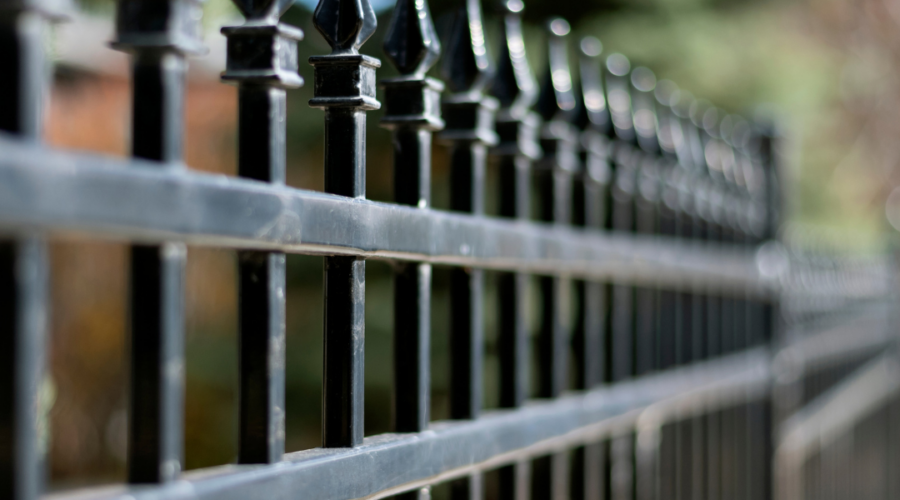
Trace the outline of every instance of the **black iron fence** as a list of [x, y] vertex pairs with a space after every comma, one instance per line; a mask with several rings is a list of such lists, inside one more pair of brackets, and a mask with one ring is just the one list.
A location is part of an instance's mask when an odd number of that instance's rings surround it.
[[[547, 69], [538, 83], [527, 63], [518, 0], [507, 0], [497, 61], [488, 60], [478, 0], [460, 1], [455, 21], [441, 48], [425, 0], [398, 0], [383, 49], [401, 76], [378, 82], [379, 60], [358, 51], [375, 30], [375, 15], [366, 0], [320, 0], [313, 22], [333, 53], [309, 58], [315, 70], [313, 107], [325, 111], [325, 194], [285, 186], [286, 90], [301, 85], [296, 48], [304, 33], [278, 22], [289, 1], [236, 1], [247, 23], [222, 29], [229, 42], [224, 80], [239, 86], [238, 179], [191, 172], [182, 162], [184, 87], [188, 55], [201, 53], [199, 3], [191, 0], [118, 0], [116, 47], [131, 54], [133, 75], [132, 156], [129, 161], [51, 150], [40, 145], [41, 100], [46, 83], [41, 26], [56, 19], [50, 4], [40, 0], [0, 2], [0, 129], [0, 223], [7, 238], [0, 246], [0, 434], [0, 496], [17, 500], [37, 499], [43, 490], [36, 407], [48, 316], [46, 239], [61, 230], [130, 241], [131, 366], [128, 485], [54, 494], [65, 499], [292, 498], [428, 498], [430, 485], [451, 482], [453, 498], [483, 498], [483, 473], [499, 469], [499, 498], [653, 499], [658, 498], [754, 499], [815, 497], [810, 462], [836, 438], [891, 400], [899, 387], [890, 329], [891, 268], [884, 262], [815, 261], [790, 255], [776, 240], [780, 216], [778, 135], [773, 127], [725, 113], [614, 53], [605, 57], [598, 39], [569, 40], [569, 25], [560, 18], [547, 23]], [[235, 465], [182, 473], [184, 270], [187, 244], [239, 250], [239, 454]], [[325, 304], [322, 448], [284, 454], [285, 252], [325, 255]], [[365, 262], [369, 258], [395, 260], [394, 433], [363, 439]], [[429, 420], [431, 266], [451, 266], [450, 421]], [[366, 111], [380, 108], [379, 86], [386, 111], [381, 125], [394, 132], [394, 204], [366, 201]], [[482, 412], [485, 272], [498, 272], [499, 308], [500, 410]], [[449, 212], [430, 208], [432, 139], [447, 144], [451, 163]], [[533, 367], [526, 295], [531, 280], [538, 282], [540, 318]], [[488, 168], [499, 171], [499, 192], [484, 192]], [[498, 216], [485, 216], [485, 197], [498, 198]], [[879, 433], [894, 437], [899, 429], [881, 416]], [[875, 439], [888, 464], [897, 452]], [[443, 82], [425, 75], [439, 62]]]

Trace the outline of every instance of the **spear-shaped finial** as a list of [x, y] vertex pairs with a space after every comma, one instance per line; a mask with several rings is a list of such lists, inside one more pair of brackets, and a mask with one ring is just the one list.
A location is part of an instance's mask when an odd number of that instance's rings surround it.
[[645, 67], [637, 67], [631, 73], [631, 87], [633, 91], [633, 121], [639, 146], [645, 151], [655, 153], [659, 147], [657, 136], [657, 117], [654, 92], [657, 82], [655, 75], [651, 70]]
[[602, 43], [594, 37], [584, 37], [579, 44], [579, 70], [580, 75], [578, 103], [575, 122], [578, 127], [583, 130], [590, 129], [604, 134], [608, 133], [610, 126], [609, 112], [602, 86], [600, 74], [600, 56], [602, 52]]
[[754, 190], [754, 175], [752, 163], [747, 154], [747, 148], [750, 138], [751, 129], [748, 121], [743, 117], [739, 115], [731, 115], [732, 124], [730, 133], [726, 139], [733, 149], [734, 155], [734, 178], [744, 191], [744, 193], [749, 194]]
[[253, 20], [264, 20], [277, 21], [292, 4], [294, 0], [233, 0], [233, 2], [245, 17], [248, 21]]
[[507, 110], [510, 115], [521, 117], [535, 103], [537, 96], [537, 86], [527, 59], [522, 28], [521, 15], [524, 5], [521, 0], [504, 0], [501, 5], [505, 15], [502, 27], [502, 41], [496, 71], [490, 91], [491, 95], [497, 98], [502, 109]]
[[605, 79], [606, 95], [613, 127], [614, 136], [620, 140], [631, 141], [634, 137], [631, 109], [631, 98], [629, 90], [628, 74], [630, 70], [630, 62], [623, 54], [615, 53], [607, 57], [605, 67]]
[[714, 129], [714, 125], [718, 122], [718, 114], [710, 102], [704, 99], [697, 99], [691, 104], [689, 112], [691, 120], [693, 124], [703, 131], [708, 132]]
[[332, 48], [332, 54], [357, 54], [361, 47], [374, 32], [377, 26], [377, 19], [369, 0], [320, 0], [314, 14], [313, 22], [316, 28]]
[[679, 121], [674, 109], [680, 99], [681, 92], [676, 84], [670, 80], [659, 80], [654, 91], [654, 96], [658, 105], [658, 137], [661, 150], [667, 155], [673, 155], [680, 159], [682, 158], [684, 141]]
[[410, 75], [422, 78], [438, 59], [441, 50], [440, 43], [436, 34], [428, 4], [423, 0], [398, 0], [393, 12], [383, 46], [386, 55], [397, 68], [402, 75]]
[[571, 30], [568, 22], [561, 18], [554, 18], [547, 23], [548, 43], [548, 62], [541, 86], [541, 91], [537, 107], [538, 111], [546, 121], [556, 120], [569, 121], [576, 105], [568, 56], [567, 36]]
[[485, 88], [488, 82], [489, 68], [485, 38], [482, 21], [482, 14], [479, 0], [465, 0], [458, 10], [446, 46], [446, 52], [441, 69], [444, 78], [450, 91], [454, 93], [467, 93], [480, 94]]

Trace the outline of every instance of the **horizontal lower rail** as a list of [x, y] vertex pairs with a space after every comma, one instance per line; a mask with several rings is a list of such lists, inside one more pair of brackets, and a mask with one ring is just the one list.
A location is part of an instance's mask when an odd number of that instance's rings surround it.
[[791, 463], [802, 465], [808, 458], [851, 430], [865, 418], [884, 406], [900, 389], [900, 363], [895, 352], [888, 352], [863, 366], [840, 383], [814, 400], [783, 423], [780, 432], [780, 445], [777, 451], [777, 459], [783, 464]]
[[840, 317], [829, 320], [827, 325], [812, 325], [806, 328], [797, 327], [796, 331], [787, 333], [788, 341], [775, 358], [773, 367], [781, 383], [786, 383], [841, 363], [873, 353], [898, 340], [894, 325], [895, 321], [895, 304], [893, 300], [885, 300], [880, 302], [865, 304], [857, 308], [843, 310]]
[[777, 287], [784, 267], [778, 253], [733, 246], [691, 242], [669, 238], [615, 234], [415, 208], [330, 195], [225, 176], [173, 169], [146, 161], [124, 160], [81, 153], [59, 152], [0, 137], [0, 230], [10, 233], [33, 231], [85, 233], [92, 236], [133, 241], [159, 242], [168, 240], [227, 248], [250, 248], [312, 254], [350, 255], [543, 274], [551, 274], [657, 285], [768, 293]]
[[352, 449], [318, 449], [287, 454], [284, 462], [269, 466], [230, 465], [186, 473], [179, 481], [163, 486], [121, 486], [50, 495], [47, 500], [201, 500], [292, 499], [305, 498], [321, 500], [381, 497], [441, 481], [601, 440], [606, 437], [631, 431], [642, 424], [642, 415], [650, 409], [654, 422], [682, 416], [688, 407], [699, 414], [765, 397], [770, 384], [769, 355], [765, 349], [758, 349], [581, 394], [572, 394], [550, 401], [532, 403], [519, 410], [490, 412], [476, 421], [434, 423], [429, 431], [416, 434], [387, 434], [366, 439], [362, 446]]

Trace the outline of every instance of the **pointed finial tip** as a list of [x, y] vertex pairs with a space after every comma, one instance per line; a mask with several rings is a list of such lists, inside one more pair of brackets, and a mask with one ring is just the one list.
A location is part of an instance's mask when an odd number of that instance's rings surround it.
[[377, 20], [373, 8], [368, 0], [320, 0], [314, 12], [313, 21], [315, 27], [331, 47], [333, 54], [347, 53], [356, 54], [361, 47], [371, 36], [377, 27]]
[[711, 105], [702, 116], [701, 119], [702, 126], [712, 134], [718, 133], [717, 126], [720, 122], [720, 113], [718, 109]]
[[601, 42], [596, 38], [591, 36], [583, 37], [579, 45], [582, 54], [588, 57], [598, 57], [602, 53], [603, 47]]
[[653, 91], [657, 83], [655, 75], [649, 68], [643, 67], [638, 67], [633, 70], [631, 74], [631, 82], [635, 89], [641, 92], [649, 92]]
[[691, 102], [689, 110], [689, 116], [692, 122], [697, 126], [702, 126], [703, 122], [703, 118], [709, 108], [711, 108], [711, 103], [704, 99], [696, 99]]
[[440, 54], [440, 45], [427, 4], [424, 0], [400, 0], [395, 7], [383, 45], [384, 51], [388, 57], [401, 73], [406, 75], [413, 74], [423, 75], [437, 60]]
[[624, 76], [630, 71], [630, 63], [626, 56], [619, 53], [614, 53], [607, 58], [606, 63], [607, 70], [612, 74], [616, 76]]
[[568, 35], [571, 29], [569, 23], [565, 19], [559, 18], [554, 18], [548, 22], [548, 29], [551, 34], [558, 37], [562, 37]]
[[446, 48], [446, 53], [442, 59], [441, 71], [448, 88], [452, 93], [481, 93], [489, 82], [490, 64], [487, 54], [480, 2], [476, 0], [462, 2], [457, 11], [445, 44]]
[[502, 0], [502, 8], [508, 13], [516, 14], [521, 13], [524, 9], [524, 4], [522, 0]]
[[724, 139], [729, 142], [731, 141], [733, 131], [735, 123], [735, 117], [732, 115], [726, 115], [720, 120], [718, 128], [720, 136]]
[[734, 125], [732, 128], [732, 141], [738, 148], [746, 148], [750, 141], [752, 130], [749, 122], [743, 116], [736, 115], [734, 121]]
[[269, 17], [273, 17], [277, 18], [284, 14], [293, 3], [293, 0], [232, 0], [235, 5], [248, 20], [253, 19], [257, 19]]
[[670, 80], [659, 80], [657, 83], [654, 93], [656, 99], [660, 104], [671, 108], [677, 105], [679, 101], [681, 92], [676, 84]]
[[673, 108], [675, 114], [681, 118], [689, 119], [691, 117], [691, 113], [695, 100], [693, 94], [686, 90], [681, 89], [678, 93], [678, 98]]

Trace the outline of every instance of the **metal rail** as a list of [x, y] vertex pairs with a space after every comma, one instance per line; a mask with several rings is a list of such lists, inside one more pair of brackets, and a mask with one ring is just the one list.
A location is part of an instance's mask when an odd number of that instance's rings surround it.
[[[286, 90], [300, 86], [296, 48], [304, 33], [279, 21], [290, 0], [235, 0], [247, 22], [221, 30], [228, 39], [227, 67], [221, 79], [238, 87], [238, 177], [191, 172], [182, 161], [186, 56], [201, 53], [199, 0], [118, 0], [116, 47], [131, 54], [133, 75], [132, 160], [50, 150], [38, 143], [43, 74], [40, 30], [53, 16], [47, 0], [0, 0], [0, 61], [12, 73], [0, 86], [0, 234], [0, 467], [0, 498], [36, 500], [43, 490], [35, 411], [47, 320], [45, 237], [112, 238], [130, 244], [131, 366], [127, 485], [48, 495], [59, 500], [287, 499], [428, 498], [430, 486], [449, 482], [454, 500], [483, 498], [483, 475], [497, 469], [502, 498], [653, 500], [657, 498], [769, 499], [773, 492], [772, 457], [791, 455], [794, 481], [818, 439], [835, 437], [896, 394], [898, 369], [887, 355], [807, 405], [796, 396], [810, 377], [833, 374], [894, 344], [887, 266], [824, 266], [792, 256], [776, 241], [781, 214], [777, 133], [698, 100], [619, 54], [606, 55], [596, 38], [579, 40], [577, 60], [569, 59], [570, 25], [558, 17], [547, 22], [547, 68], [538, 85], [525, 53], [520, 0], [502, 2], [502, 48], [491, 72], [480, 0], [459, 0], [442, 50], [425, 0], [397, 0], [383, 50], [400, 76], [377, 82], [380, 61], [359, 51], [377, 27], [369, 0], [320, 0], [312, 21], [332, 53], [309, 58], [315, 72], [310, 106], [325, 112], [325, 194], [285, 186]], [[238, 250], [240, 404], [237, 464], [183, 473], [184, 271], [187, 244]], [[325, 256], [323, 436], [322, 448], [284, 454], [286, 252]], [[394, 432], [364, 439], [365, 260], [395, 260]], [[450, 266], [450, 422], [430, 421], [431, 265]], [[378, 109], [377, 86], [384, 88], [384, 125], [394, 137], [394, 203], [366, 201], [366, 111]], [[485, 274], [499, 274], [500, 410], [484, 411]], [[450, 211], [431, 207], [431, 146], [434, 138], [448, 146], [450, 163]], [[807, 338], [782, 331], [786, 319], [827, 317], [853, 322]], [[487, 168], [499, 173], [499, 215], [485, 216]], [[540, 286], [539, 329], [529, 333], [527, 297], [532, 279]], [[882, 300], [863, 318], [850, 313], [880, 295]], [[443, 82], [425, 75], [439, 60]]]
[[0, 227], [13, 234], [40, 230], [146, 242], [177, 240], [193, 245], [380, 258], [543, 274], [566, 274], [577, 277], [727, 289], [748, 289], [764, 295], [777, 286], [779, 277], [760, 273], [760, 265], [770, 265], [754, 249], [652, 236], [591, 232], [570, 228], [401, 206], [336, 196], [206, 173], [166, 170], [148, 162], [120, 160], [93, 155], [50, 151], [0, 139], [0, 182], [5, 187], [0, 202]]
[[547, 401], [535, 401], [518, 410], [498, 410], [484, 413], [478, 420], [461, 422], [434, 422], [428, 431], [417, 434], [387, 434], [367, 439], [354, 449], [318, 449], [286, 454], [282, 463], [270, 466], [232, 465], [185, 473], [180, 480], [162, 488], [118, 487], [47, 496], [48, 500], [110, 499], [240, 499], [261, 496], [275, 500], [291, 498], [343, 499], [352, 498], [378, 498], [540, 456], [630, 432], [636, 426], [726, 408], [765, 397], [769, 384], [769, 358], [765, 350], [756, 350], [673, 370], [663, 375], [654, 375], [580, 394], [569, 394]]

